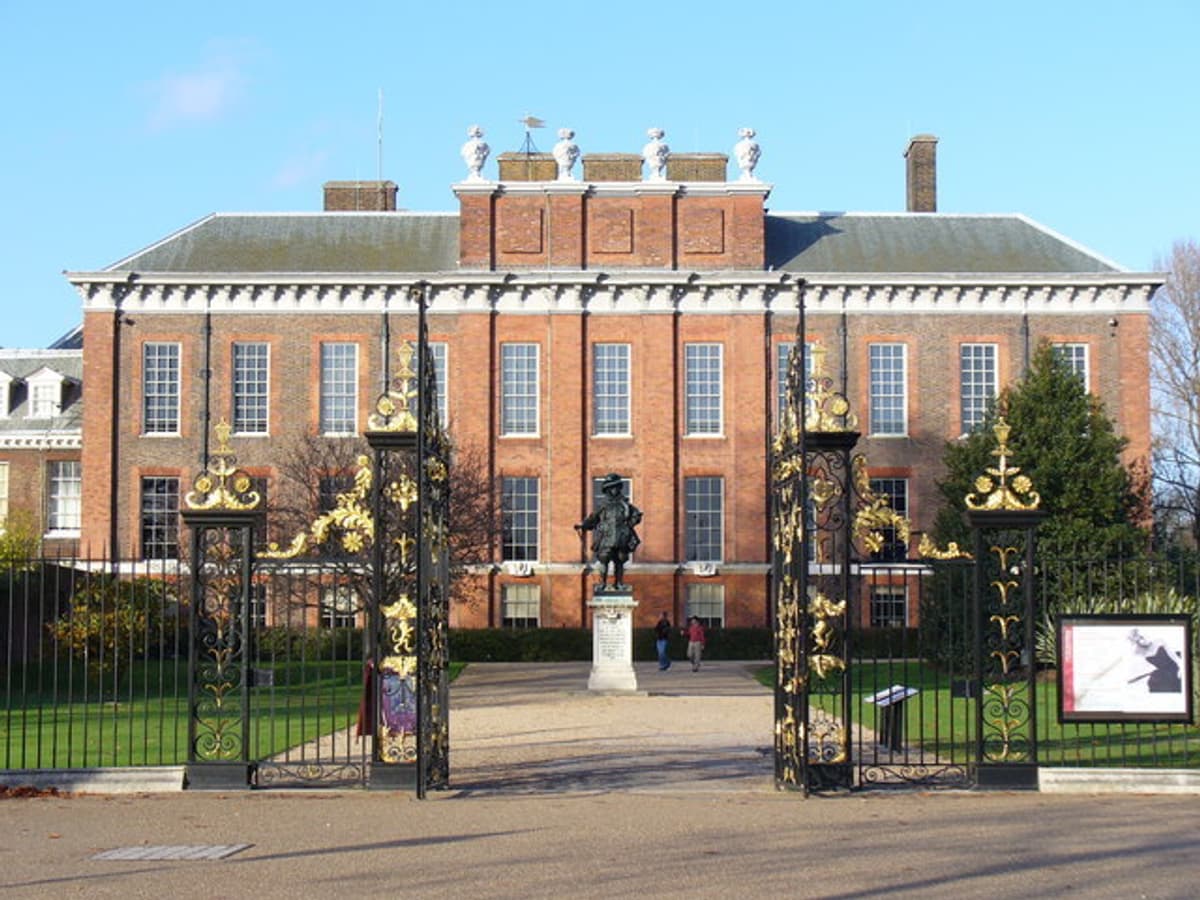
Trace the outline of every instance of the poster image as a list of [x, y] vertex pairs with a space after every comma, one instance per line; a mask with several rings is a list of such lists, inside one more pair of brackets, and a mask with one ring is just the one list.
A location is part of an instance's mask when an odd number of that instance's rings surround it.
[[1164, 615], [1109, 615], [1105, 616], [1066, 616], [1059, 618], [1059, 674], [1060, 722], [1103, 722], [1134, 721], [1192, 722], [1191, 617]]

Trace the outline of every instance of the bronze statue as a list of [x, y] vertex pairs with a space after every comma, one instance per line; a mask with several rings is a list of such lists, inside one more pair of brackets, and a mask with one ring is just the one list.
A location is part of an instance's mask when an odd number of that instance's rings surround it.
[[601, 492], [603, 496], [594, 512], [574, 527], [577, 532], [593, 531], [592, 549], [602, 566], [600, 590], [608, 589], [608, 566], [613, 566], [613, 589], [626, 588], [623, 580], [625, 563], [641, 541], [633, 528], [642, 521], [642, 512], [624, 498], [622, 478], [613, 472], [604, 477], [601, 483]]

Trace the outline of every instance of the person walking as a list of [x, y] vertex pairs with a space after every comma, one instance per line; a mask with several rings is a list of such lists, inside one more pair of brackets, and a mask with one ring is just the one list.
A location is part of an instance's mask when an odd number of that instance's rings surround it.
[[684, 631], [688, 641], [687, 648], [687, 656], [692, 665], [692, 672], [699, 671], [703, 650], [706, 640], [705, 629], [697, 617], [693, 616], [689, 618], [688, 626]]
[[660, 671], [664, 671], [670, 668], [671, 662], [668, 653], [668, 646], [671, 629], [671, 624], [667, 612], [663, 611], [660, 618], [654, 628], [658, 661]]

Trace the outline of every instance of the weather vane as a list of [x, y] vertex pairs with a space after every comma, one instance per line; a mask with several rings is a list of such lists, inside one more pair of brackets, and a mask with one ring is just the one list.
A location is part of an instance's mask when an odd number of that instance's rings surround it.
[[522, 151], [527, 155], [531, 155], [538, 152], [532, 138], [532, 130], [545, 127], [545, 121], [533, 115], [527, 115], [519, 121], [525, 127], [525, 136]]

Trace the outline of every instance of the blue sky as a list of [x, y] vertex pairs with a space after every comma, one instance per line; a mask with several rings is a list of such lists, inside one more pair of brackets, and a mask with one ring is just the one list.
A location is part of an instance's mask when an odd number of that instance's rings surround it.
[[521, 5], [477, 2], [349, 2], [306, 10], [304, 4], [259, 2], [65, 4], [0, 1], [0, 76], [5, 103], [0, 169], [4, 176], [0, 346], [44, 346], [80, 321], [80, 302], [61, 272], [101, 268], [214, 211], [316, 211], [323, 181], [378, 175], [378, 93], [383, 90], [383, 176], [399, 183], [401, 207], [419, 210], [453, 210], [452, 184], [466, 174], [458, 153], [469, 124], [480, 123], [495, 154], [522, 146], [521, 117], [536, 114], [549, 126], [534, 136], [540, 150], [551, 149], [556, 128], [570, 125], [583, 152], [637, 152], [649, 126], [661, 126], [675, 151], [730, 151], [742, 125], [756, 128], [763, 152], [757, 175], [776, 186], [767, 204], [775, 211], [894, 211], [904, 208], [903, 152], [911, 135], [928, 131], [939, 136], [939, 209], [946, 212], [1020, 212], [1133, 270], [1148, 270], [1178, 239], [1200, 236], [1200, 4], [1192, 2], [800, 2], [725, 4], [612, 0]]

